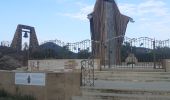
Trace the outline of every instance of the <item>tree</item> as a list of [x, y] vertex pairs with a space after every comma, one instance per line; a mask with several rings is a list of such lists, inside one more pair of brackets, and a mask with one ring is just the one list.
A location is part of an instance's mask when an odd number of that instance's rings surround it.
[[77, 57], [79, 59], [88, 59], [90, 57], [91, 53], [90, 54], [89, 50], [80, 50], [82, 51], [78, 52]]

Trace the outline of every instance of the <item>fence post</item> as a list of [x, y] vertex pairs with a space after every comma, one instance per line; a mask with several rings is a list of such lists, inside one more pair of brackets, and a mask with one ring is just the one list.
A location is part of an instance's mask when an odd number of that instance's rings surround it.
[[156, 51], [155, 46], [155, 40], [154, 38], [153, 45], [153, 55], [154, 65], [154, 69], [156, 69], [156, 54], [155, 56], [156, 52], [155, 49]]
[[80, 81], [80, 86], [84, 85], [83, 84], [82, 79], [82, 60], [81, 62], [81, 70]]

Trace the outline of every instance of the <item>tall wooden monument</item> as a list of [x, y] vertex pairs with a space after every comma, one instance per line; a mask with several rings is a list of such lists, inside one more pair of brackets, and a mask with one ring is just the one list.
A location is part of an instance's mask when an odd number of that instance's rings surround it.
[[95, 57], [101, 59], [101, 63], [104, 64], [106, 63], [112, 65], [121, 63], [121, 46], [124, 39], [124, 36], [126, 31], [127, 25], [129, 21], [133, 21], [133, 19], [127, 16], [121, 14], [115, 1], [113, 0], [97, 0], [95, 5], [94, 10], [91, 14], [88, 15], [88, 17], [90, 21], [91, 32], [92, 46], [92, 51]]

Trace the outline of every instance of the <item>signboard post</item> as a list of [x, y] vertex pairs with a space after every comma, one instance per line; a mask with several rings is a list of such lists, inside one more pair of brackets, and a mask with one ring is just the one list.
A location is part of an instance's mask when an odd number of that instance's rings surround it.
[[41, 86], [45, 86], [45, 81], [46, 77], [45, 73], [15, 73], [15, 84], [18, 85], [32, 85]]

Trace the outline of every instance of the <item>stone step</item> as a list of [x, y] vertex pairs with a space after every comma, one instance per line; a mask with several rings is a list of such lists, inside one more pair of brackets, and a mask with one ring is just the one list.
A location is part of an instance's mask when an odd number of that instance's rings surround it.
[[[139, 79], [135, 78], [137, 79], [134, 78], [130, 79], [131, 78], [125, 79], [126, 78], [122, 79], [118, 78], [119, 79], [113, 78], [109, 78], [105, 79], [104, 77], [104, 79], [100, 78], [100, 80], [113, 81], [117, 81], [130, 82], [170, 82], [170, 80], [162, 79], [156, 79], [158, 80], [152, 79], [143, 79], [137, 78]], [[97, 80], [97, 79], [96, 78], [96, 80]]]
[[119, 72], [106, 71], [102, 71], [100, 72], [95, 72], [94, 78], [96, 79], [94, 80], [104, 80], [108, 81], [106, 80], [113, 81], [126, 81], [124, 82], [128, 81], [143, 82], [165, 82], [163, 81], [168, 82], [170, 82], [170, 73], [162, 72], [121, 72], [117, 73]]
[[[95, 86], [92, 88], [89, 89], [102, 89], [106, 90], [109, 89], [124, 90], [138, 90], [142, 91], [140, 90], [155, 91], [162, 91], [160, 92], [164, 91], [167, 92], [165, 91], [170, 91], [170, 82], [165, 82], [167, 81], [161, 82], [142, 82], [128, 81], [129, 82], [123, 81], [113, 81], [99, 80], [95, 80], [94, 82]], [[86, 88], [88, 88], [87, 86]]]
[[[93, 100], [98, 100], [99, 97], [100, 99], [101, 100], [101, 98], [103, 98], [102, 100], [170, 100], [170, 95], [162, 95], [164, 96], [160, 95], [156, 95], [144, 94], [127, 94], [113, 93], [101, 93], [87, 92], [88, 93], [83, 93], [83, 96], [86, 97], [93, 97]], [[80, 98], [79, 100], [81, 100]], [[86, 100], [88, 100], [87, 98]]]
[[124, 71], [131, 72], [165, 72], [165, 69], [160, 69], [146, 68], [116, 68], [108, 69], [110, 68], [106, 69], [107, 68], [101, 70], [104, 71], [108, 71], [121, 72], [121, 71], [126, 72]]
[[147, 75], [137, 74], [138, 75], [130, 74], [132, 75], [128, 74], [113, 74], [109, 75], [105, 74], [106, 75], [94, 75], [94, 77], [108, 77], [106, 78], [111, 77], [119, 77], [117, 78], [126, 77], [147, 77], [160, 78], [167, 78], [165, 79], [170, 78], [170, 75], [155, 75], [157, 74], [153, 75], [155, 74], [151, 75], [152, 74]]
[[80, 89], [82, 89], [82, 94], [85, 95], [90, 95], [94, 93], [95, 95], [99, 94], [103, 94], [107, 95], [108, 93], [108, 96], [112, 94], [114, 95], [119, 94], [117, 95], [123, 94], [130, 95], [134, 94], [132, 95], [142, 95], [157, 96], [161, 96], [159, 97], [164, 96], [169, 96], [170, 98], [170, 91], [166, 90], [158, 90], [144, 89], [134, 89], [136, 88], [132, 89], [112, 89], [102, 88], [98, 88], [92, 87], [94, 88], [90, 87], [85, 87]]
[[93, 96], [74, 96], [73, 95], [72, 100], [108, 100], [108, 98], [107, 97], [103, 97]]
[[92, 88], [88, 87], [90, 88], [82, 88], [83, 92], [82, 90], [82, 96], [76, 96], [72, 97], [72, 100], [170, 100], [170, 91], [154, 91], [138, 90], [124, 90], [118, 89], [120, 90], [112, 89], [100, 89]]
[[151, 90], [147, 89], [149, 90], [143, 89], [145, 90], [141, 89], [110, 89], [106, 88], [90, 87], [84, 87], [80, 88], [82, 89], [82, 97], [85, 99], [80, 99], [81, 97], [78, 99], [75, 100], [90, 100], [92, 99], [87, 99], [89, 98], [93, 98], [92, 100], [101, 100], [101, 98], [103, 98], [102, 100], [170, 100], [170, 91], [164, 90], [166, 91], [162, 90]]
[[139, 73], [94, 73], [94, 75], [98, 76], [96, 75], [100, 76], [104, 76], [102, 75], [110, 76], [108, 75], [112, 76], [115, 75], [113, 76], [117, 75], [115, 76], [170, 76], [170, 74], [168, 73], [143, 73], [137, 72]]
[[137, 75], [131, 74], [132, 75], [128, 74], [130, 75], [126, 74], [127, 75], [121, 74], [115, 74], [109, 75], [105, 74], [107, 75], [94, 75], [94, 77], [99, 78], [115, 78], [113, 77], [118, 78], [125, 78], [123, 77], [129, 78], [127, 77], [132, 78], [130, 77], [135, 78], [136, 77], [141, 78], [145, 77], [146, 78], [156, 78], [160, 79], [158, 78], [163, 79], [161, 78], [166, 79], [170, 79], [170, 75], [153, 75], [155, 74], [151, 75], [152, 74], [148, 75], [144, 75], [140, 74]]
[[140, 73], [136, 74], [122, 74], [124, 73], [120, 74], [113, 74], [107, 73], [109, 74], [94, 74], [95, 77], [168, 77], [169, 79], [170, 75], [170, 74], [163, 74], [165, 75], [157, 74], [144, 74]]
[[108, 73], [113, 74], [153, 74], [166, 75], [170, 75], [170, 72], [138, 72], [124, 71], [95, 71], [95, 74], [110, 74]]
[[170, 73], [164, 72], [118, 72], [106, 71], [103, 71], [99, 72], [95, 72], [94, 75], [97, 76], [107, 76], [105, 77], [113, 76], [117, 76], [115, 77], [120, 76], [128, 76], [126, 77], [131, 76], [146, 76], [161, 77], [170, 77]]
[[104, 80], [119, 81], [140, 81], [138, 82], [142, 81], [146, 81], [150, 82], [155, 81], [165, 81], [170, 82], [170, 76], [142, 76], [138, 75], [140, 76], [95, 76], [94, 79], [97, 80]]
[[[76, 100], [170, 100], [170, 73], [160, 72], [125, 72], [119, 71], [121, 72], [109, 71], [95, 71], [95, 86], [93, 87], [81, 87], [82, 91], [82, 96], [77, 99], [73, 99]], [[82, 97], [83, 99], [80, 98]]]

